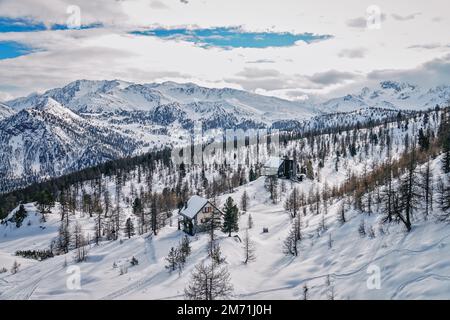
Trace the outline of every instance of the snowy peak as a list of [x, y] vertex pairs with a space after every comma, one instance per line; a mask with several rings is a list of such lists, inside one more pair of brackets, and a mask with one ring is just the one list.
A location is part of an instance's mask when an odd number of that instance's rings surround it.
[[358, 94], [351, 94], [341, 97], [332, 99], [321, 104], [319, 107], [323, 112], [347, 112], [363, 108], [381, 108], [407, 110], [424, 110], [435, 107], [437, 105], [446, 105], [450, 99], [450, 86], [441, 86], [425, 90], [414, 84], [404, 82], [392, 81], [382, 81], [374, 88], [364, 87]]
[[380, 83], [380, 88], [385, 90], [389, 89], [399, 92], [406, 90], [410, 90], [411, 91], [416, 89], [418, 87], [415, 85], [409, 84], [409, 83], [393, 81], [383, 81], [381, 82]]
[[10, 116], [14, 114], [14, 112], [11, 108], [4, 104], [0, 103], [0, 120], [1, 120]]
[[185, 106], [194, 103], [214, 102], [233, 106], [236, 112], [240, 114], [247, 114], [251, 118], [257, 117], [260, 121], [277, 119], [290, 118], [303, 119], [319, 113], [313, 107], [300, 103], [229, 88], [210, 88], [202, 87], [192, 83], [181, 84], [173, 82], [138, 84], [116, 80], [108, 81], [77, 80], [61, 88], [51, 89], [42, 95], [34, 94], [10, 101], [9, 105], [14, 109], [20, 110], [33, 107], [44, 97], [52, 98], [63, 106], [68, 108], [77, 113], [101, 113], [129, 111], [152, 111], [158, 106], [179, 103], [182, 109], [190, 109]]

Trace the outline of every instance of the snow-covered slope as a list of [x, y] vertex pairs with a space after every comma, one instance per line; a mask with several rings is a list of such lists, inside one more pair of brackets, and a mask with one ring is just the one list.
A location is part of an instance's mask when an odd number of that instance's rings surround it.
[[[450, 230], [448, 224], [437, 219], [442, 214], [439, 196], [433, 196], [434, 207], [427, 217], [424, 213], [424, 198], [417, 202], [414, 209], [412, 230], [407, 233], [402, 223], [384, 223], [383, 201], [376, 197], [383, 197], [384, 186], [372, 186], [369, 211], [367, 193], [361, 196], [361, 208], [352, 192], [331, 196], [325, 201], [321, 195], [335, 193], [336, 188], [355, 176], [361, 176], [381, 167], [388, 157], [394, 162], [410, 147], [420, 129], [426, 132], [437, 132], [442, 118], [442, 110], [381, 124], [372, 128], [352, 128], [288, 141], [283, 151], [290, 155], [295, 148], [303, 163], [311, 161], [313, 176], [302, 181], [278, 180], [278, 202], [274, 204], [266, 187], [264, 177], [237, 187], [228, 186], [234, 176], [233, 170], [244, 170], [243, 178], [248, 177], [248, 166], [233, 169], [233, 165], [216, 168], [218, 161], [213, 154], [203, 169], [199, 167], [186, 168], [183, 175], [175, 168], [164, 167], [161, 163], [154, 163], [153, 170], [144, 170], [144, 166], [120, 172], [120, 179], [114, 175], [103, 175], [101, 181], [83, 181], [66, 189], [67, 193], [73, 195], [77, 204], [67, 217], [72, 235], [78, 222], [87, 239], [95, 239], [97, 215], [90, 217], [83, 203], [85, 195], [99, 196], [102, 206], [106, 209], [105, 191], [108, 190], [109, 212], [99, 215], [106, 231], [114, 213], [119, 211], [122, 228], [129, 217], [138, 231], [140, 217], [133, 213], [133, 200], [137, 197], [146, 198], [167, 191], [187, 188], [188, 192], [204, 194], [208, 189], [199, 178], [203, 173], [211, 185], [224, 185], [223, 192], [217, 196], [217, 205], [221, 208], [230, 195], [238, 204], [245, 190], [249, 197], [247, 212], [239, 216], [239, 231], [231, 237], [217, 229], [216, 233], [234, 288], [234, 299], [301, 299], [307, 284], [309, 299], [328, 299], [332, 288], [334, 299], [448, 299], [450, 278]], [[123, 228], [117, 241], [109, 240], [104, 235], [98, 245], [91, 241], [87, 262], [75, 263], [76, 250], [40, 262], [13, 255], [19, 250], [47, 250], [57, 236], [61, 221], [61, 206], [57, 203], [46, 216], [47, 222], [43, 222], [35, 204], [29, 203], [24, 206], [29, 213], [19, 228], [12, 222], [0, 224], [0, 271], [3, 267], [8, 270], [0, 275], [0, 299], [180, 299], [196, 264], [209, 259], [207, 251], [209, 234], [201, 234], [191, 237], [192, 253], [188, 256], [183, 273], [167, 272], [165, 259], [171, 248], [177, 246], [185, 234], [177, 228], [176, 209], [170, 218], [165, 211], [161, 211], [164, 223], [155, 236], [147, 232], [128, 238]], [[302, 239], [299, 244], [299, 255], [295, 257], [284, 253], [282, 247], [292, 225], [291, 213], [283, 206], [295, 186], [306, 202], [299, 212], [302, 226]], [[244, 265], [243, 242], [249, 215], [254, 222], [249, 234], [255, 246], [256, 260]], [[447, 182], [441, 168], [442, 156], [436, 156], [430, 163], [433, 189], [437, 191], [442, 180]], [[81, 288], [75, 291], [66, 285], [73, 274], [80, 274]], [[377, 119], [379, 110], [367, 109], [351, 115], [357, 118], [369, 114]], [[370, 279], [379, 271], [380, 289], [372, 288]], [[15, 260], [21, 264], [18, 273], [12, 274], [9, 270]], [[59, 106], [51, 101], [41, 109], [54, 108], [59, 112]], [[421, 180], [425, 165], [415, 168]], [[345, 222], [338, 220], [343, 207], [345, 214]], [[140, 264], [132, 266], [130, 260], [136, 257]], [[398, 190], [398, 179], [394, 178], [393, 187]], [[5, 220], [11, 220], [17, 208]], [[267, 150], [267, 146], [261, 146], [259, 150]]]
[[450, 86], [440, 86], [426, 90], [416, 85], [392, 81], [384, 81], [379, 83], [378, 87], [371, 89], [366, 87], [362, 89], [360, 93], [354, 94], [349, 94], [343, 97], [334, 98], [323, 103], [318, 108], [325, 112], [346, 112], [369, 107], [410, 110], [424, 110], [435, 107], [437, 105], [443, 106], [448, 104], [450, 97]]
[[21, 111], [0, 122], [0, 136], [2, 142], [0, 146], [0, 175], [5, 179], [12, 181], [24, 178], [32, 180], [33, 178], [59, 175], [69, 171], [77, 170], [103, 162], [110, 159], [114, 159], [128, 155], [138, 148], [142, 143], [104, 126], [94, 125], [61, 105], [51, 98], [44, 98], [34, 108]]
[[[218, 240], [229, 271], [234, 289], [233, 299], [302, 299], [304, 285], [308, 286], [308, 299], [328, 299], [331, 285], [336, 299], [447, 299], [450, 280], [450, 264], [444, 259], [450, 255], [450, 232], [447, 224], [417, 220], [413, 231], [407, 234], [400, 225], [385, 225], [381, 223], [382, 215], [365, 215], [349, 209], [346, 222], [343, 226], [335, 219], [342, 201], [335, 202], [331, 205], [325, 218], [326, 230], [321, 229], [322, 216], [310, 214], [302, 218], [302, 238], [299, 257], [286, 256], [282, 251], [283, 242], [288, 233], [291, 220], [282, 203], [273, 205], [264, 186], [264, 177], [235, 190], [231, 196], [238, 202], [244, 190], [250, 195], [248, 211], [240, 216], [238, 237], [230, 237], [218, 231]], [[42, 223], [34, 205], [28, 204], [29, 215], [20, 229], [11, 224], [0, 226], [0, 267], [10, 268], [15, 260], [21, 264], [18, 274], [13, 275], [9, 271], [0, 275], [0, 299], [183, 299], [183, 291], [190, 281], [190, 275], [197, 263], [207, 260], [208, 234], [201, 234], [191, 238], [192, 253], [189, 257], [182, 273], [167, 271], [165, 258], [171, 248], [176, 246], [185, 234], [178, 230], [175, 222], [163, 228], [156, 237], [147, 234], [117, 241], [106, 241], [90, 246], [88, 260], [82, 263], [73, 262], [73, 252], [40, 262], [13, 256], [15, 251], [27, 249], [45, 249], [56, 236], [59, 223], [57, 211], [47, 217], [47, 223]], [[255, 222], [249, 234], [255, 246], [256, 260], [245, 265], [242, 244], [239, 239], [243, 239], [249, 214]], [[70, 218], [81, 223], [85, 232], [92, 235], [94, 231], [94, 221], [78, 213]], [[79, 272], [82, 287], [78, 290], [71, 290], [67, 285], [69, 276]], [[381, 281], [379, 289], [370, 288], [367, 284], [373, 270], [380, 271]], [[358, 231], [362, 220], [368, 228], [375, 230], [374, 237], [361, 237]], [[294, 186], [306, 193], [311, 184], [287, 184], [287, 194]], [[133, 256], [139, 260], [138, 266], [131, 266], [130, 261]], [[221, 205], [229, 195], [219, 197], [218, 201]], [[269, 228], [269, 233], [263, 233], [262, 228]], [[437, 159], [432, 166], [436, 171]]]
[[7, 105], [0, 103], [0, 120], [1, 120], [10, 116], [14, 114], [14, 110], [7, 106]]

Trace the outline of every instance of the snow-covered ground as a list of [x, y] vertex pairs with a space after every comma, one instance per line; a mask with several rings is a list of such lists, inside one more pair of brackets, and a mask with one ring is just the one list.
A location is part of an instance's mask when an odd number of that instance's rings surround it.
[[[337, 221], [337, 211], [340, 206], [340, 200], [332, 203], [325, 218], [326, 231], [317, 229], [323, 216], [310, 214], [302, 216], [303, 234], [298, 258], [283, 254], [283, 243], [290, 229], [290, 217], [283, 207], [283, 201], [273, 205], [264, 186], [264, 177], [236, 189], [231, 195], [237, 203], [245, 189], [250, 197], [248, 212], [241, 215], [239, 237], [243, 238], [247, 225], [248, 215], [252, 215], [254, 226], [248, 231], [256, 249], [256, 260], [243, 265], [243, 246], [238, 237], [230, 237], [217, 230], [220, 245], [227, 262], [234, 288], [234, 299], [302, 299], [304, 284], [309, 288], [308, 295], [310, 299], [327, 299], [330, 289], [326, 282], [329, 275], [336, 299], [447, 299], [450, 293], [450, 230], [448, 224], [437, 222], [432, 216], [426, 221], [417, 216], [411, 232], [407, 233], [401, 225], [381, 224], [381, 216], [375, 213], [369, 216], [349, 209], [346, 214], [347, 222], [342, 225]], [[34, 205], [30, 204], [25, 207], [30, 212], [22, 227], [0, 225], [0, 268], [5, 267], [9, 272], [0, 274], [0, 299], [182, 299], [184, 287], [188, 284], [191, 272], [196, 264], [207, 257], [208, 235], [202, 234], [192, 237], [192, 252], [181, 275], [177, 272], [169, 273], [165, 268], [165, 259], [171, 247], [176, 246], [185, 234], [177, 229], [176, 218], [155, 236], [147, 234], [117, 241], [105, 241], [90, 247], [88, 261], [81, 263], [73, 263], [74, 252], [52, 258], [40, 262], [13, 256], [16, 250], [29, 249], [46, 249], [57, 234], [60, 214], [56, 213], [47, 215], [47, 223], [42, 223]], [[72, 266], [80, 267], [81, 289], [71, 291], [66, 284], [74, 276]], [[380, 271], [380, 289], [369, 289], [367, 283], [369, 277], [374, 276], [373, 271]], [[285, 196], [294, 185], [306, 194], [312, 182], [300, 183], [287, 182]], [[363, 219], [367, 230], [372, 226], [376, 237], [361, 237], [358, 230]], [[80, 218], [77, 213], [76, 218], [87, 232], [93, 227], [88, 217]], [[13, 276], [9, 270], [15, 259], [21, 264], [19, 272]], [[129, 261], [134, 255], [140, 264], [132, 267]], [[120, 275], [121, 266], [128, 266], [127, 273]], [[223, 204], [228, 194], [219, 198], [219, 203]], [[266, 227], [270, 229], [268, 233], [261, 232]], [[433, 162], [433, 166], [437, 165], [438, 159]]]

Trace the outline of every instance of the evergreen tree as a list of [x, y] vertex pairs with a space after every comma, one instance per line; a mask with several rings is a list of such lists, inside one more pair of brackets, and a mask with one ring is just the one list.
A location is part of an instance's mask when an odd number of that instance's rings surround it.
[[251, 182], [255, 180], [256, 180], [256, 175], [254, 171], [253, 166], [250, 168], [249, 177], [249, 181]]
[[134, 225], [132, 220], [129, 216], [129, 218], [127, 218], [125, 225], [125, 230], [126, 234], [128, 237], [129, 238], [134, 235]]
[[22, 224], [27, 215], [27, 212], [24, 206], [24, 205], [20, 204], [19, 208], [13, 217], [13, 222], [17, 223], [16, 224], [16, 227], [19, 228]]
[[188, 236], [185, 235], [182, 240], [180, 247], [180, 252], [182, 252], [186, 257], [190, 255], [191, 251], [190, 241]]
[[238, 223], [238, 214], [239, 210], [231, 197], [228, 197], [225, 204], [224, 209], [224, 219], [223, 223], [222, 230], [224, 233], [228, 233], [228, 236], [231, 237], [231, 232], [236, 232], [239, 230]]
[[421, 150], [428, 150], [430, 145], [429, 137], [428, 134], [425, 134], [423, 129], [421, 127], [419, 130], [418, 139], [418, 143]]
[[179, 258], [179, 252], [177, 248], [172, 247], [168, 255], [165, 259], [167, 261], [166, 268], [167, 269], [171, 272], [176, 270], [178, 266]]
[[241, 198], [241, 209], [244, 213], [245, 211], [246, 213], [248, 204], [249, 198], [249, 197], [246, 190], [244, 190], [244, 191]]

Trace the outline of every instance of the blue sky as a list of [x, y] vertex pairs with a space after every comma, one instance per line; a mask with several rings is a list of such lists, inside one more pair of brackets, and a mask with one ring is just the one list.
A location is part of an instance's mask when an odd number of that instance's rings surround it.
[[31, 53], [33, 49], [25, 45], [18, 42], [12, 41], [0, 41], [0, 60], [14, 58]]
[[41, 22], [37, 22], [27, 18], [17, 18], [1, 17], [0, 15], [0, 33], [13, 32], [24, 32], [41, 31], [46, 30], [46, 26]]
[[[16, 18], [12, 18], [0, 16], [0, 33], [17, 32], [29, 32], [51, 30], [69, 30], [70, 28], [65, 24], [56, 23], [52, 24], [48, 29], [44, 23], [37, 21], [24, 17]], [[83, 25], [78, 29], [87, 29], [98, 28], [103, 27], [103, 24], [98, 22], [99, 23], [92, 23]]]
[[[22, 33], [26, 33], [51, 30], [55, 31], [67, 30], [71, 29], [65, 24], [52, 24], [48, 29], [44, 23], [26, 17], [12, 18], [0, 16], [0, 34], [17, 32]], [[17, 41], [7, 40], [9, 41], [0, 41], [0, 60], [9, 59], [29, 54], [35, 51], [34, 49], [27, 45]], [[87, 25], [83, 25], [78, 29], [85, 30], [85, 29], [100, 28], [104, 26], [100, 23], [92, 23]]]
[[233, 27], [214, 27], [216, 28], [190, 29], [184, 28], [170, 29], [160, 28], [142, 31], [134, 31], [132, 34], [158, 37], [163, 39], [182, 40], [195, 43], [195, 44], [206, 47], [239, 48], [257, 48], [280, 47], [286, 47], [293, 46], [298, 41], [302, 41], [309, 43], [328, 39], [332, 37], [331, 35], [318, 35], [310, 33], [305, 33], [297, 34], [286, 32], [252, 32], [244, 31], [239, 28]]

